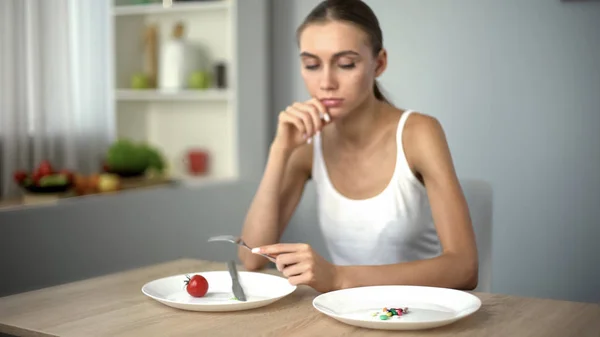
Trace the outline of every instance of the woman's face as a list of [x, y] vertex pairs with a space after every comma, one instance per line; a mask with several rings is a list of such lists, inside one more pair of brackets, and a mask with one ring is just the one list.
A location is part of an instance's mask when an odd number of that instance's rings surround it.
[[332, 21], [327, 23], [307, 25], [301, 34], [299, 43], [302, 69], [301, 73], [308, 91], [312, 97], [319, 99], [328, 109], [330, 116], [335, 119], [346, 115], [358, 107], [368, 98], [373, 95], [373, 86], [375, 78], [379, 76], [385, 63], [384, 55], [375, 60], [367, 36], [360, 28], [348, 23]]

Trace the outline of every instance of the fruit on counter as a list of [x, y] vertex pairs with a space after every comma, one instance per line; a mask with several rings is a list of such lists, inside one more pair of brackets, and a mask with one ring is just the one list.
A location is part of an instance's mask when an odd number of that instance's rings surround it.
[[34, 174], [40, 177], [46, 176], [54, 173], [53, 170], [52, 166], [48, 160], [44, 160], [40, 162], [40, 163]]
[[18, 170], [14, 172], [13, 177], [15, 182], [19, 185], [25, 187], [35, 186], [38, 187], [51, 187], [66, 186], [72, 184], [74, 181], [74, 177], [73, 172], [65, 169], [56, 172], [48, 160], [42, 160], [40, 163], [31, 174], [24, 170]]
[[91, 193], [90, 189], [88, 188], [87, 179], [85, 176], [80, 174], [76, 174], [74, 178], [74, 184], [75, 190], [78, 195], [84, 195], [90, 193]]
[[119, 190], [120, 186], [120, 177], [114, 174], [104, 173], [98, 176], [97, 186], [97, 190], [100, 192], [111, 192]]
[[105, 171], [119, 174], [126, 173], [133, 174], [137, 173], [142, 174], [148, 169], [151, 168], [162, 172], [165, 167], [165, 160], [158, 150], [151, 146], [143, 143], [139, 144], [127, 139], [122, 139], [117, 141], [109, 148], [106, 159], [105, 166]]
[[69, 181], [67, 176], [62, 174], [50, 174], [41, 177], [38, 182], [39, 187], [59, 186], [63, 186], [69, 184]]
[[121, 189], [121, 180], [119, 176], [115, 174], [107, 173], [103, 173], [99, 174], [83, 175], [80, 174], [75, 176], [74, 180], [75, 190], [78, 195], [85, 195], [98, 193], [111, 192], [117, 191]]
[[88, 176], [87, 181], [88, 187], [91, 189], [96, 190], [98, 189], [98, 185], [100, 178], [100, 174], [96, 173], [95, 173]]
[[19, 170], [14, 172], [14, 179], [17, 184], [21, 184], [28, 178], [28, 174], [26, 171], [22, 170]]

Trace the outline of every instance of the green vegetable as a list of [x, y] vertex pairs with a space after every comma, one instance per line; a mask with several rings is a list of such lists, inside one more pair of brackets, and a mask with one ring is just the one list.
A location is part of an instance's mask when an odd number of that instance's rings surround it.
[[162, 172], [165, 168], [165, 163], [163, 158], [157, 149], [156, 149], [152, 147], [147, 144], [142, 144], [141, 146], [142, 150], [147, 157], [148, 163], [148, 168], [151, 168], [157, 170], [158, 172]]
[[106, 163], [112, 172], [143, 172], [150, 168], [154, 169], [161, 172], [165, 169], [165, 162], [158, 150], [147, 144], [137, 144], [130, 140], [126, 139], [121, 139], [114, 143], [109, 149], [107, 154]]
[[67, 184], [68, 180], [66, 176], [61, 174], [58, 174], [54, 175], [50, 175], [40, 178], [39, 182], [39, 186], [43, 187], [56, 186], [62, 186]]

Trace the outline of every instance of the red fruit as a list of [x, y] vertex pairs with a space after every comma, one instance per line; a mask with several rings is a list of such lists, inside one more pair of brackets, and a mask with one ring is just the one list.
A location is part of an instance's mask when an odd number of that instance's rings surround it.
[[41, 162], [36, 172], [43, 176], [53, 174], [53, 169], [49, 161], [45, 160]]
[[28, 174], [24, 171], [20, 170], [14, 173], [14, 180], [18, 183], [20, 184], [21, 183], [26, 179]]
[[44, 177], [44, 174], [39, 173], [41, 172], [36, 172], [33, 176], [32, 178], [33, 182], [35, 185], [39, 185], [39, 182], [42, 177]]
[[186, 275], [187, 280], [184, 281], [186, 286], [186, 290], [191, 296], [196, 297], [203, 297], [207, 293], [208, 289], [208, 282], [203, 276], [199, 275], [195, 275], [191, 278]]

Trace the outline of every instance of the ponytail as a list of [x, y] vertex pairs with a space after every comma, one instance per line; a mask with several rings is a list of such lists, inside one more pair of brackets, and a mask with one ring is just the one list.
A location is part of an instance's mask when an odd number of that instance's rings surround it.
[[381, 91], [377, 82], [378, 81], [375, 81], [374, 86], [374, 94], [377, 99], [384, 102], [389, 103], [388, 99], [387, 99]]

